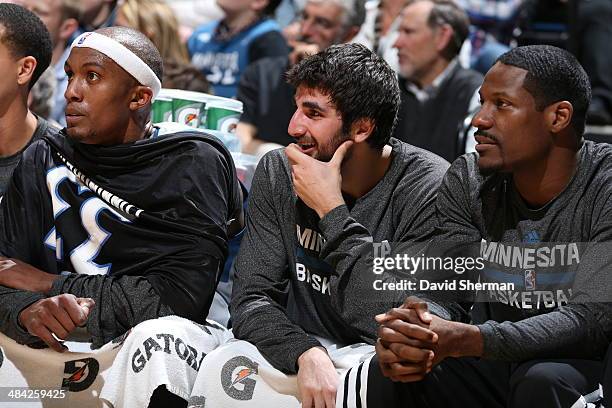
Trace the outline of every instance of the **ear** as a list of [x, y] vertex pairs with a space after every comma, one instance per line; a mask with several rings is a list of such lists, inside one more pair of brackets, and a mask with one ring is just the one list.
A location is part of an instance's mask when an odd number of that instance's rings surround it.
[[366, 141], [373, 131], [375, 126], [374, 120], [370, 118], [361, 118], [354, 122], [351, 128], [351, 139], [356, 143], [360, 143]]
[[60, 40], [65, 43], [75, 32], [79, 28], [79, 24], [77, 20], [73, 18], [70, 18], [63, 21], [60, 27], [59, 34]]
[[151, 88], [146, 86], [140, 85], [135, 85], [132, 95], [132, 98], [129, 105], [129, 109], [132, 111], [137, 111], [141, 109], [152, 102], [153, 92]]
[[446, 48], [450, 41], [452, 41], [453, 34], [453, 30], [451, 26], [447, 24], [444, 24], [436, 28], [437, 33], [436, 34], [436, 49], [439, 53]]
[[546, 123], [548, 127], [552, 133], [558, 133], [570, 126], [573, 115], [573, 107], [571, 103], [567, 101], [560, 101], [549, 106], [545, 108], [545, 117]]
[[23, 86], [28, 84], [32, 79], [32, 77], [37, 65], [37, 60], [31, 56], [27, 56], [22, 58], [18, 62], [18, 66], [17, 81], [18, 85]]

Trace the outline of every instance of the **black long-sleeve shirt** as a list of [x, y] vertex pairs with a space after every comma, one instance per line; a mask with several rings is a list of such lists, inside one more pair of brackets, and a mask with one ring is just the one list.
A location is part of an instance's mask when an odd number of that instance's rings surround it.
[[[123, 333], [141, 321], [169, 314], [175, 314], [200, 322], [205, 319], [212, 300], [217, 279], [227, 253], [227, 222], [239, 213], [242, 207], [240, 190], [231, 156], [219, 141], [207, 136], [186, 132], [115, 146], [85, 145], [71, 141], [62, 135], [44, 138], [28, 148], [15, 172], [1, 206], [5, 222], [0, 231], [0, 254], [19, 259], [49, 273], [60, 275], [48, 296], [64, 293], [93, 298], [97, 302], [86, 323], [95, 345], [100, 345]], [[27, 343], [38, 340], [19, 327], [17, 318], [20, 311], [45, 295], [0, 287], [0, 330], [17, 341]]]

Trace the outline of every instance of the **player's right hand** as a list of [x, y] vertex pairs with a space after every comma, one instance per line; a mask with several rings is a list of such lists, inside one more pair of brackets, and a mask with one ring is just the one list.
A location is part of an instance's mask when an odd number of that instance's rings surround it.
[[60, 352], [64, 352], [66, 348], [60, 342], [55, 339], [53, 335], [60, 339], [66, 339], [76, 328], [85, 324], [89, 315], [90, 311], [94, 304], [93, 299], [87, 298], [78, 298], [71, 294], [63, 294], [39, 300], [35, 302], [20, 312], [18, 319], [20, 324], [31, 334], [39, 338], [55, 351]]
[[297, 378], [299, 392], [302, 404], [302, 408], [335, 408], [336, 393], [339, 381], [337, 373], [330, 358], [325, 350], [320, 347], [313, 347], [305, 352], [299, 357], [298, 362], [299, 368]]

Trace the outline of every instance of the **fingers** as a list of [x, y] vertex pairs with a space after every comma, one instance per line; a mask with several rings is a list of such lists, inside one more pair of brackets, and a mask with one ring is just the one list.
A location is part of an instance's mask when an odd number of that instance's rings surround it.
[[291, 165], [294, 165], [299, 163], [310, 158], [309, 156], [300, 151], [300, 148], [294, 143], [290, 143], [285, 149], [285, 153]]
[[39, 325], [30, 331], [31, 334], [39, 338], [52, 349], [57, 352], [63, 353], [67, 348], [54, 338], [51, 332], [45, 326]]
[[433, 346], [437, 343], [438, 339], [438, 335], [430, 329], [414, 324], [410, 323], [397, 319], [384, 323], [384, 326], [392, 329], [402, 334], [407, 337], [424, 342], [426, 345]]
[[404, 301], [402, 308], [406, 308], [415, 310], [419, 316], [420, 320], [427, 324], [431, 323], [432, 317], [428, 310], [428, 304], [417, 297], [411, 296]]
[[95, 302], [93, 299], [89, 298], [77, 298], [77, 302], [78, 304], [81, 308], [84, 314], [84, 321], [80, 324], [84, 324], [89, 316], [91, 309], [95, 306]]
[[341, 165], [343, 161], [346, 154], [349, 150], [353, 144], [353, 141], [349, 140], [343, 142], [336, 150], [330, 162], [330, 164], [331, 164], [339, 168]]
[[302, 395], [302, 408], [312, 408], [313, 404], [313, 399], [311, 394], [304, 394], [306, 395]]
[[414, 347], [427, 349], [431, 349], [436, 345], [433, 343], [428, 343], [421, 340], [416, 339], [408, 337], [401, 333], [394, 330], [390, 327], [382, 325], [378, 329], [377, 333], [378, 337], [386, 348], [391, 343], [396, 343], [405, 344]]

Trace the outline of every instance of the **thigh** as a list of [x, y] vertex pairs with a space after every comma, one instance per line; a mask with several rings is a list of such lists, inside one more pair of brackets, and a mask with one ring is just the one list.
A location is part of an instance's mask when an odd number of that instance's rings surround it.
[[447, 359], [434, 368], [422, 381], [410, 383], [394, 382], [382, 375], [376, 357], [370, 361], [367, 383], [367, 406], [391, 408], [400, 407], [420, 407], [443, 408], [462, 407], [503, 408], [507, 399], [509, 370], [509, 364], [471, 358]]
[[603, 365], [601, 361], [572, 359], [548, 360], [539, 359], [523, 363], [517, 366], [510, 378], [510, 389], [508, 407], [571, 407], [578, 402], [580, 406], [585, 406], [589, 399], [596, 399], [599, 395], [599, 385]]

